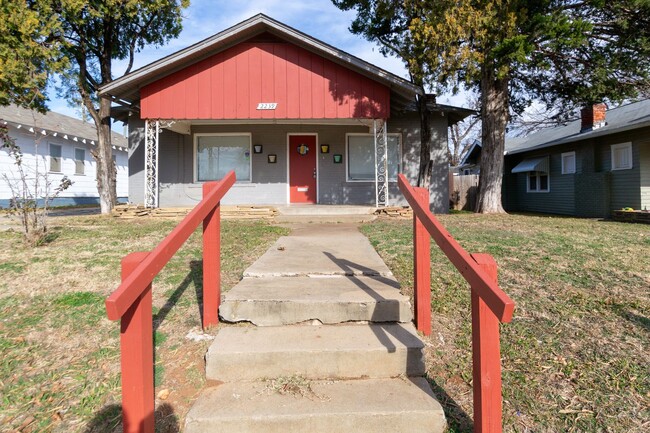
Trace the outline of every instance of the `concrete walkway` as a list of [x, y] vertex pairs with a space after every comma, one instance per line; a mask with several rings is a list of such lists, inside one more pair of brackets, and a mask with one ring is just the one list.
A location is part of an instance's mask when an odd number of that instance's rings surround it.
[[186, 418], [185, 431], [189, 433], [218, 432], [328, 432], [332, 431], [442, 433], [446, 424], [442, 409], [424, 378], [423, 344], [413, 326], [411, 307], [407, 298], [400, 293], [399, 284], [366, 238], [351, 224], [304, 224], [294, 226], [290, 235], [281, 238], [257, 261], [246, 270], [243, 279], [224, 296], [220, 310], [221, 319], [228, 322], [243, 322], [245, 326], [223, 327], [206, 355], [206, 378], [223, 384], [205, 389]]

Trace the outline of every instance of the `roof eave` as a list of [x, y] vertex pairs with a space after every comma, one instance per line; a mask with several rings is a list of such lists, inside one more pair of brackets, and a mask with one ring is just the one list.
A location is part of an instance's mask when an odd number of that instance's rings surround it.
[[[225, 49], [256, 34], [266, 31], [292, 40], [308, 50], [322, 53], [341, 64], [348, 66], [352, 66], [371, 78], [386, 84], [394, 91], [405, 96], [413, 96], [422, 92], [417, 86], [407, 80], [373, 65], [361, 59], [305, 34], [291, 27], [285, 25], [263, 14], [258, 14], [206, 39], [136, 70], [127, 75], [107, 84], [99, 89], [100, 96], [109, 95], [134, 102], [124, 95], [124, 90], [135, 84], [139, 88], [160, 78], [160, 72], [166, 76], [188, 65], [182, 65], [175, 70], [173, 66], [192, 56], [197, 56], [195, 61], [199, 61], [202, 53], [207, 57], [214, 54], [211, 48], [221, 43], [225, 45], [220, 48]], [[232, 44], [228, 45], [229, 40]]]
[[628, 131], [646, 127], [650, 127], [650, 121], [646, 121], [638, 123], [610, 129], [606, 128], [607, 127], [585, 133], [575, 135], [561, 139], [551, 141], [527, 148], [514, 150], [506, 149], [506, 154], [510, 155], [522, 153], [530, 151], [542, 149], [559, 145], [581, 141], [585, 140]]

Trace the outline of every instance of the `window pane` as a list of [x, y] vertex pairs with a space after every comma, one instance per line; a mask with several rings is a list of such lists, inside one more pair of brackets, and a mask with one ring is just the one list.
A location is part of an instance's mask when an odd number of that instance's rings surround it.
[[536, 191], [537, 189], [537, 177], [535, 173], [531, 172], [529, 175], [529, 190], [532, 191]]
[[539, 177], [539, 191], [548, 191], [548, 175], [544, 174], [540, 174]]
[[250, 181], [250, 138], [247, 134], [243, 136], [202, 136], [198, 137], [197, 151], [197, 181], [221, 180], [229, 171], [234, 170], [238, 181]]
[[562, 157], [562, 166], [563, 170], [562, 173], [564, 174], [568, 174], [575, 173], [576, 169], [575, 168], [575, 153], [567, 153], [569, 154], [564, 154]]
[[388, 168], [389, 180], [397, 180], [397, 177], [400, 171], [400, 155], [399, 142], [400, 144], [399, 136], [389, 135], [388, 138]]
[[84, 174], [85, 170], [85, 166], [84, 162], [85, 158], [85, 150], [76, 148], [75, 151], [75, 174], [82, 175]]
[[375, 180], [374, 155], [374, 136], [369, 135], [367, 136], [348, 136], [348, 171], [349, 179], [354, 180]]
[[616, 145], [612, 146], [612, 169], [627, 169], [632, 168], [632, 149], [631, 144], [627, 143], [628, 144]]
[[61, 155], [62, 149], [60, 145], [56, 145], [50, 144], [49, 148], [50, 150], [50, 171], [55, 172], [61, 172]]

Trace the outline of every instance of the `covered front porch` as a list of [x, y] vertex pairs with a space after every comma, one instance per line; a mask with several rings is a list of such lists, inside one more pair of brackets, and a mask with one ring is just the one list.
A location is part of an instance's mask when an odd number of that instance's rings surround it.
[[221, 179], [229, 170], [236, 170], [237, 182], [224, 200], [224, 204], [251, 204], [278, 205], [307, 204], [385, 206], [398, 203], [399, 195], [395, 181], [398, 173], [402, 171], [402, 155], [408, 157], [414, 149], [412, 145], [403, 146], [403, 132], [389, 133], [384, 119], [352, 119], [323, 122], [287, 121], [269, 121], [221, 122], [206, 120], [144, 120], [145, 136], [143, 154], [143, 203], [148, 207], [192, 206], [202, 199], [202, 182]]

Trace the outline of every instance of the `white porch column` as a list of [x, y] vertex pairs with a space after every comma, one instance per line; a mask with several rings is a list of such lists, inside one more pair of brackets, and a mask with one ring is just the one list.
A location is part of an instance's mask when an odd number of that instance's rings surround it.
[[386, 119], [373, 119], [374, 140], [375, 152], [375, 177], [376, 207], [383, 207], [388, 206], [388, 155], [387, 124]]
[[154, 208], [158, 207], [158, 170], [159, 140], [160, 124], [159, 120], [155, 120], [145, 119], [145, 171], [144, 194], [144, 204], [146, 208]]

